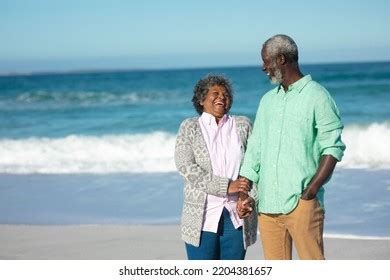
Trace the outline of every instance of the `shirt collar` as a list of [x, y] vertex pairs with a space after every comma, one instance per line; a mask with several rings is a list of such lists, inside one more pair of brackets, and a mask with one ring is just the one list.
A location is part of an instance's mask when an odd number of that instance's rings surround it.
[[[312, 79], [311, 75], [306, 75], [300, 79], [289, 86], [287, 92], [292, 91], [296, 92], [298, 93], [302, 91], [302, 90]], [[279, 85], [277, 92], [279, 93], [281, 89], [283, 89], [282, 85]]]
[[[204, 111], [200, 117], [202, 120], [202, 122], [208, 125], [215, 125], [217, 128], [217, 125], [216, 120], [214, 116], [208, 113], [205, 112]], [[227, 114], [225, 114], [220, 121], [218, 125], [220, 127], [222, 126], [228, 121], [229, 117]]]

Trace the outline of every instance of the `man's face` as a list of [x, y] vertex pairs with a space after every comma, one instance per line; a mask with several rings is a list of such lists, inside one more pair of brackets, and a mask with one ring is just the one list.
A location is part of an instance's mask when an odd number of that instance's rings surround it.
[[268, 54], [267, 50], [264, 47], [261, 52], [263, 63], [262, 69], [267, 75], [273, 84], [278, 84], [276, 85], [282, 84], [283, 80], [283, 76], [281, 72], [281, 70], [277, 63], [276, 59], [272, 60], [272, 59]]

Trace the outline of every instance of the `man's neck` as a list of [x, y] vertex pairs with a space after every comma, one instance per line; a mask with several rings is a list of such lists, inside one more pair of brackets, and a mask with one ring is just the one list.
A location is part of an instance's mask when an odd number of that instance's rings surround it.
[[299, 69], [294, 69], [292, 70], [284, 72], [282, 86], [283, 87], [285, 92], [287, 92], [289, 86], [299, 80], [304, 76], [300, 71]]

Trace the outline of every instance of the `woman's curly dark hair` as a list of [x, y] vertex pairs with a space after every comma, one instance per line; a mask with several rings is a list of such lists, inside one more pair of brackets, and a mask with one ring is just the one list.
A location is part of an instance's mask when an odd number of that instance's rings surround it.
[[194, 94], [192, 99], [193, 105], [198, 113], [201, 114], [203, 113], [203, 107], [200, 102], [204, 101], [205, 97], [207, 93], [211, 87], [216, 85], [221, 86], [225, 88], [226, 92], [230, 99], [230, 104], [226, 112], [227, 113], [230, 109], [233, 103], [233, 92], [231, 84], [229, 80], [225, 77], [221, 75], [216, 75], [210, 74], [205, 77], [199, 80], [195, 86], [193, 90]]

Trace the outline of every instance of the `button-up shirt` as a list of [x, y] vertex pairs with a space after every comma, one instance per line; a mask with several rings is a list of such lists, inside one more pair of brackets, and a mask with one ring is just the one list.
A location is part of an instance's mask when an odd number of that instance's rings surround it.
[[[339, 112], [334, 101], [326, 89], [316, 82], [312, 80], [309, 74], [289, 86], [286, 93], [282, 86], [277, 87], [265, 94], [260, 102], [252, 133], [248, 140], [248, 144], [240, 174], [257, 184], [258, 192], [258, 210], [263, 213], [286, 214], [292, 211], [296, 206], [303, 191], [308, 185], [319, 167], [321, 156], [326, 155], [331, 155], [339, 161], [341, 160], [345, 146], [341, 139], [341, 134], [343, 127], [339, 116]], [[324, 189], [322, 185], [317, 194], [317, 198], [323, 208]]]
[[[211, 162], [214, 175], [226, 177], [233, 180], [237, 179], [241, 160], [243, 156], [241, 150], [241, 142], [237, 133], [235, 121], [231, 116], [225, 115], [217, 124], [214, 116], [205, 112], [204, 111], [199, 119], [199, 122], [206, 145], [209, 152]], [[218, 224], [224, 207], [229, 211], [230, 217], [235, 228], [242, 226], [242, 221], [239, 217], [236, 209], [237, 199], [237, 195], [227, 195], [223, 197], [207, 194], [205, 213], [202, 230], [216, 233], [218, 229]]]

